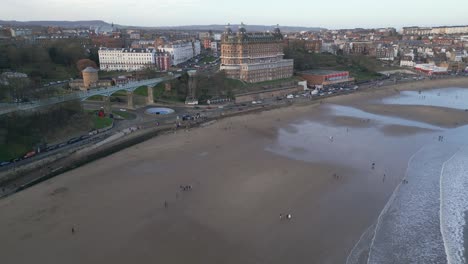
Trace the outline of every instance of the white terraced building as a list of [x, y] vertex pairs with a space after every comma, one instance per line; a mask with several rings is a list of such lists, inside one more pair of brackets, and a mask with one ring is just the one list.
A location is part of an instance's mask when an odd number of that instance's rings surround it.
[[98, 52], [100, 66], [100, 70], [105, 71], [136, 71], [141, 70], [147, 68], [156, 68], [156, 49], [124, 49], [104, 48], [100, 48]]
[[201, 46], [200, 41], [196, 40], [197, 41], [177, 41], [167, 45], [159, 47], [159, 51], [168, 52], [172, 55], [171, 56], [172, 65], [177, 65], [185, 62], [200, 54], [201, 50]]

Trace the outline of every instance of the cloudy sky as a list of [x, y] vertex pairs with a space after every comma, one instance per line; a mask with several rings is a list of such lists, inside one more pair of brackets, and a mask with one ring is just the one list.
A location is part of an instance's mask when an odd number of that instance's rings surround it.
[[147, 26], [167, 26], [238, 23], [271, 25], [276, 24], [291, 26], [314, 26], [330, 28], [381, 27], [391, 26], [398, 27], [416, 25], [424, 26], [447, 25], [463, 25], [468, 24], [468, 0], [446, 0], [442, 1], [422, 0], [336, 0], [329, 1], [317, 0], [291, 0], [287, 1], [271, 0], [238, 0], [226, 2], [221, 0], [65, 0], [1, 0], [0, 19], [25, 21], [32, 20], [102, 20], [122, 25]]

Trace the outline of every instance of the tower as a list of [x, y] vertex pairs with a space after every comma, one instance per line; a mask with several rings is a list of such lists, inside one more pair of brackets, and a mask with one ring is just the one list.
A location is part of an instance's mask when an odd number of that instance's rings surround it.
[[197, 81], [196, 77], [197, 75], [197, 71], [193, 70], [189, 71], [186, 72], [189, 76], [188, 86], [187, 97], [186, 102], [195, 100], [196, 93], [197, 89]]

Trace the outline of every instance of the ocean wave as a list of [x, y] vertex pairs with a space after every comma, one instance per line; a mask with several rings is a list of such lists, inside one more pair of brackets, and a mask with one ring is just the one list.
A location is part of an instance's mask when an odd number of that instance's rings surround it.
[[445, 251], [445, 246], [440, 229], [440, 172], [444, 162], [459, 150], [456, 144], [432, 144], [425, 147], [413, 156], [409, 163], [406, 176], [407, 183], [402, 184], [397, 188], [381, 214], [379, 218], [369, 252], [368, 263], [447, 263], [447, 257]]
[[461, 264], [466, 263], [465, 255], [464, 240], [465, 214], [468, 210], [468, 178], [465, 176], [468, 175], [468, 148], [466, 145], [450, 159], [445, 162], [441, 171], [440, 182], [440, 199], [441, 203], [440, 210], [440, 215], [441, 231], [447, 256], [447, 262], [450, 264]]

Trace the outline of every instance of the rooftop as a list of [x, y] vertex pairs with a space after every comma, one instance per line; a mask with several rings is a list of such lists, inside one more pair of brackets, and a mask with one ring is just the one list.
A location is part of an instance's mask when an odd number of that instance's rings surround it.
[[86, 68], [81, 72], [88, 73], [93, 73], [98, 72], [98, 70], [92, 67], [88, 67]]

